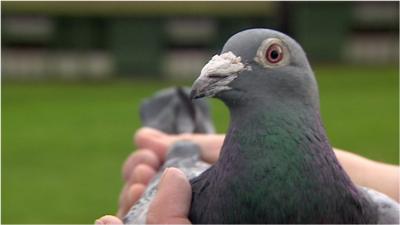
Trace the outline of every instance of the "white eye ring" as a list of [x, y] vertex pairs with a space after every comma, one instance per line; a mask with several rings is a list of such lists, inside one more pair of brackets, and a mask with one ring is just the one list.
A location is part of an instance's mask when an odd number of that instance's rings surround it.
[[[254, 60], [261, 65], [266, 68], [274, 68], [283, 66], [288, 64], [289, 62], [289, 52], [286, 46], [280, 39], [276, 38], [270, 38], [265, 40], [264, 40], [258, 49], [255, 57]], [[276, 46], [275, 45], [279, 46], [281, 51], [280, 54], [282, 54], [281, 58], [279, 61], [275, 62], [271, 62], [267, 60], [268, 55], [265, 55], [269, 52], [269, 48], [272, 46]]]

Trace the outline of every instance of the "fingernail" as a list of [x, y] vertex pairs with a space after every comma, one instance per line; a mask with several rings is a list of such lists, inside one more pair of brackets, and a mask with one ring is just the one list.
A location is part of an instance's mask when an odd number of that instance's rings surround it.
[[132, 191], [131, 190], [133, 185], [131, 185], [128, 189], [127, 193], [128, 191], [127, 195], [127, 199], [129, 199], [129, 202], [132, 198]]
[[159, 186], [163, 183], [164, 178], [165, 178], [170, 168], [168, 166], [164, 171], [160, 179]]
[[96, 219], [98, 220], [95, 220], [95, 224], [103, 225], [104, 224], [100, 219]]
[[167, 181], [167, 175], [169, 181], [176, 181], [178, 179], [187, 179], [186, 175], [180, 170], [176, 168], [172, 167], [168, 167], [164, 172], [160, 181], [159, 186], [162, 186], [165, 181], [166, 179]]

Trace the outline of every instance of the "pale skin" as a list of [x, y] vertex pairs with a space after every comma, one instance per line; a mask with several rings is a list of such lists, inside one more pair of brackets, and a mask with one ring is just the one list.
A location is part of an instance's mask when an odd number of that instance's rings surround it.
[[[190, 140], [201, 146], [201, 155], [203, 160], [210, 163], [214, 163], [218, 158], [221, 147], [225, 136], [220, 134], [192, 134], [168, 135], [154, 129], [148, 128], [140, 128], [134, 136], [134, 144], [139, 148], [128, 157], [123, 166], [122, 173], [125, 184], [120, 195], [119, 208], [116, 216], [107, 215], [96, 220], [96, 224], [122, 224], [121, 218], [125, 215], [130, 208], [140, 197], [151, 179], [156, 173], [165, 158], [167, 150], [174, 142], [181, 140]], [[155, 224], [190, 224], [188, 217], [191, 199], [191, 187], [186, 177], [179, 169], [173, 168], [168, 168], [164, 172], [159, 185], [157, 193], [150, 206], [146, 223]], [[399, 202], [399, 166], [390, 165], [370, 160], [358, 155], [342, 150], [334, 148], [335, 153], [342, 166], [356, 184], [372, 188], [386, 194]]]

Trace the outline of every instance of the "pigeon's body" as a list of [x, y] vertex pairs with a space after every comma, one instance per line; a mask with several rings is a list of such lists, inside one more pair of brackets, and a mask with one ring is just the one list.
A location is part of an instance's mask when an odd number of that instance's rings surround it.
[[189, 218], [193, 223], [309, 223], [398, 223], [399, 208], [397, 204], [387, 198], [382, 201], [375, 198], [369, 193], [355, 186], [340, 165], [330, 145], [320, 118], [318, 89], [312, 70], [302, 49], [293, 39], [281, 33], [266, 29], [254, 29], [241, 32], [230, 38], [225, 45], [221, 55], [214, 56], [204, 68], [192, 88], [192, 97], [214, 96], [222, 100], [228, 107], [231, 115], [230, 126], [218, 162], [201, 175], [191, 181], [193, 193], [192, 202]]

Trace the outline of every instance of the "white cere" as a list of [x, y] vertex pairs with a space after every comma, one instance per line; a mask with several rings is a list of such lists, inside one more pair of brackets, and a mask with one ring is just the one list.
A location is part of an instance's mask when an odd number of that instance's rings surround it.
[[236, 55], [231, 52], [227, 52], [220, 55], [217, 55], [213, 56], [211, 60], [205, 65], [201, 71], [200, 77], [209, 76], [207, 75], [220, 76], [225, 76], [235, 74], [247, 69], [245, 65], [241, 62], [241, 57], [237, 57]]

